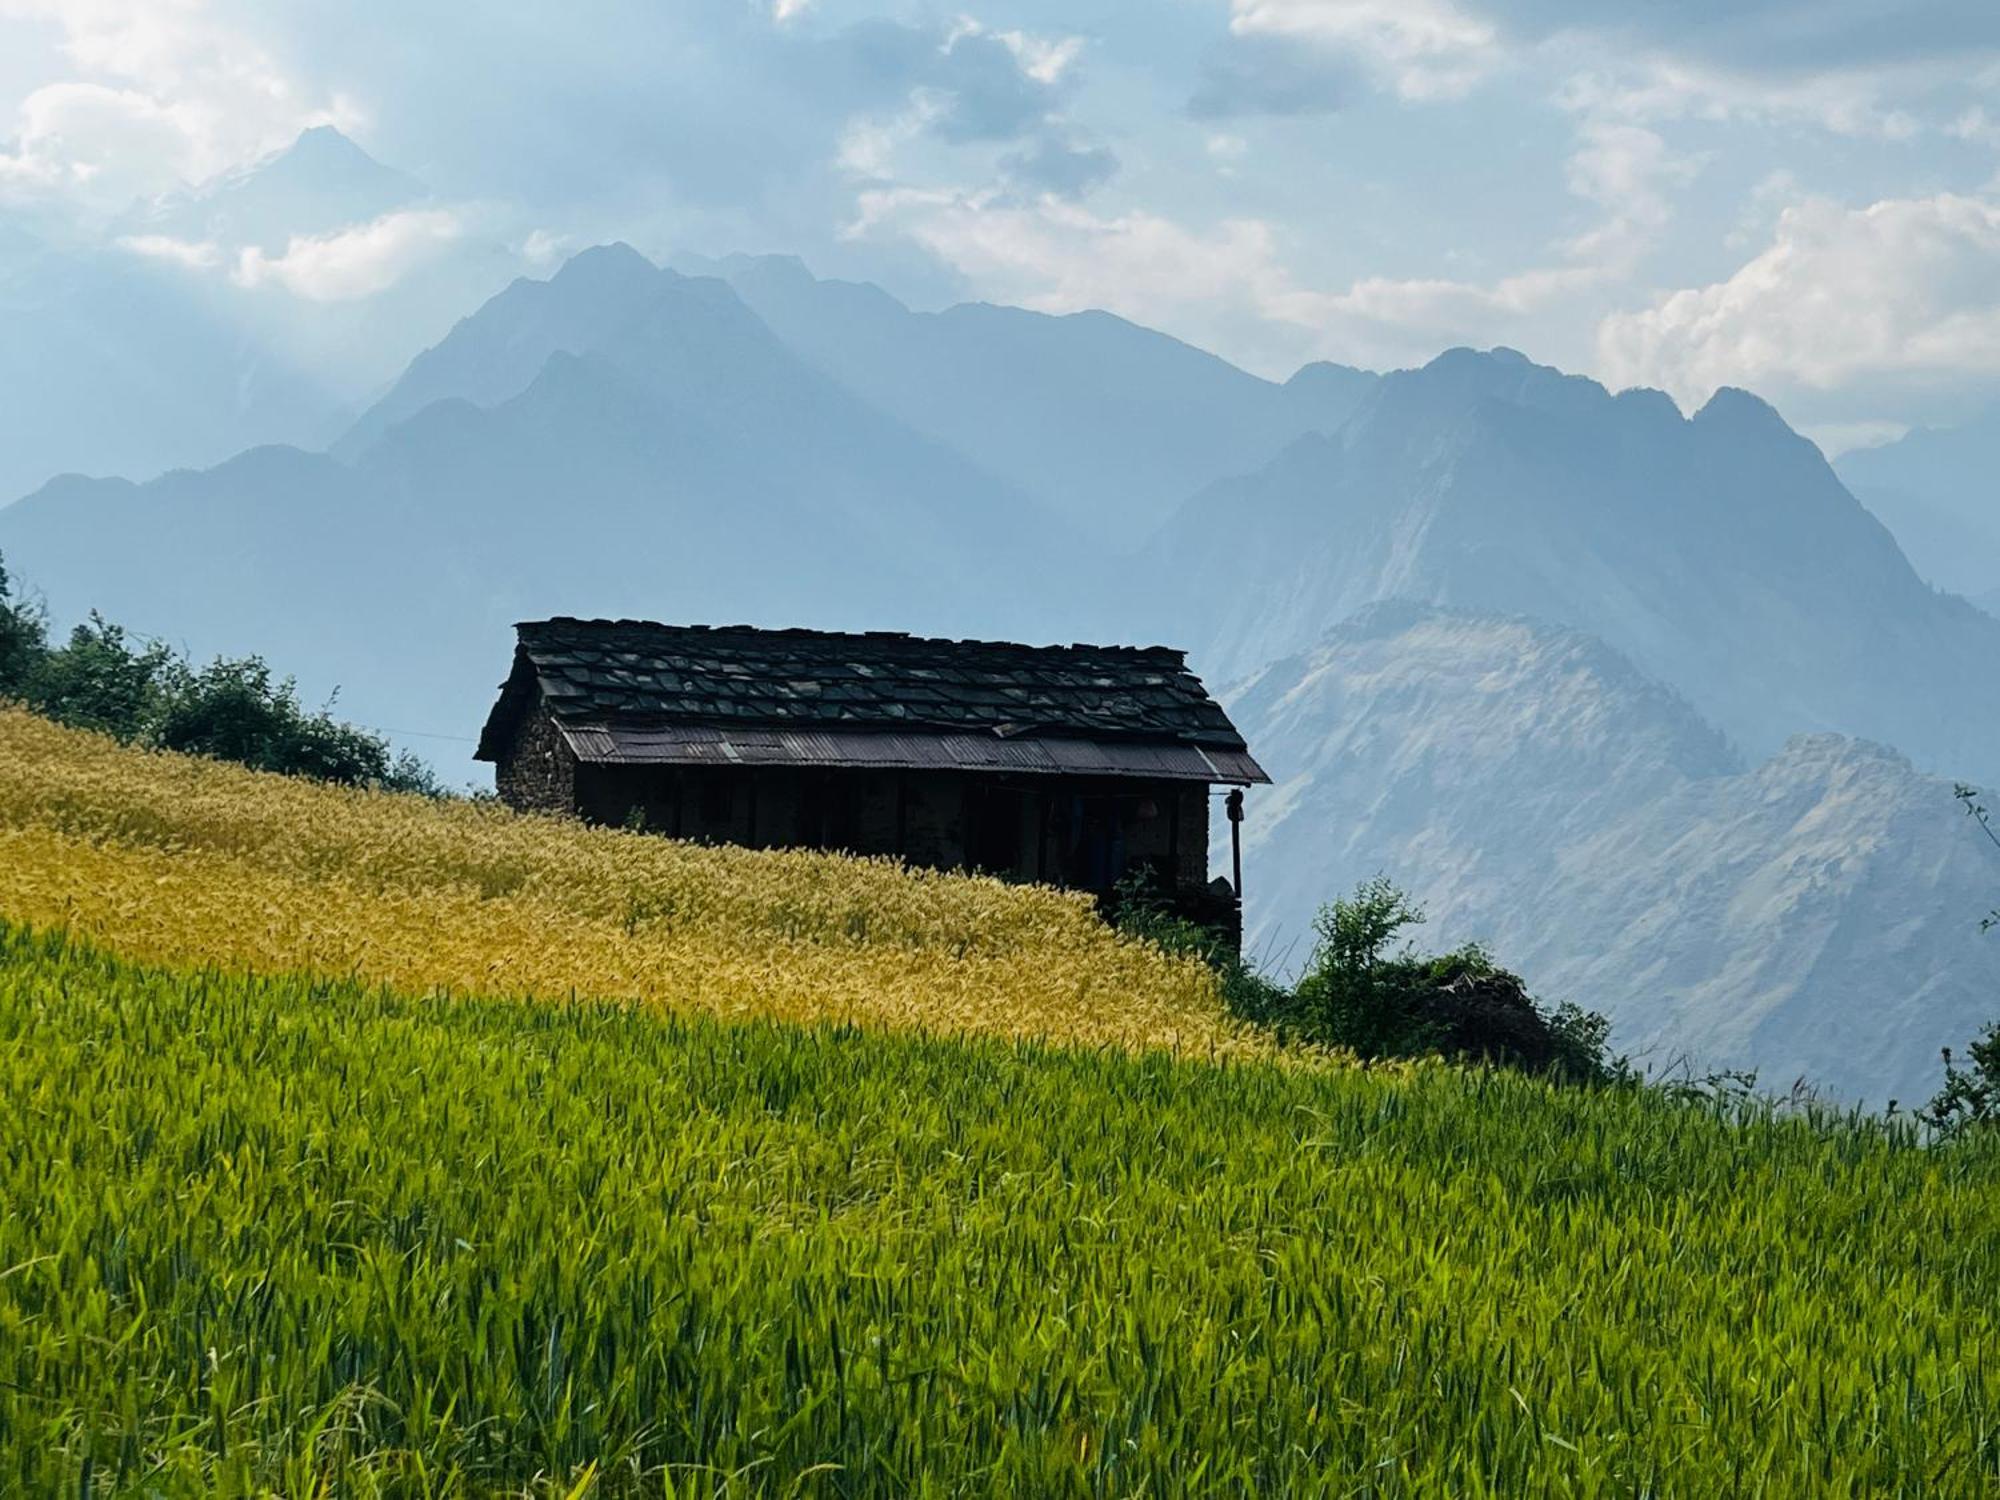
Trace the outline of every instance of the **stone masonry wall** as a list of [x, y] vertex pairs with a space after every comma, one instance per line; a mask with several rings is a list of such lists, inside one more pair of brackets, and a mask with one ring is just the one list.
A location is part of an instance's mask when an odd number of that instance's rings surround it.
[[570, 815], [576, 811], [576, 761], [548, 714], [538, 706], [521, 719], [512, 743], [496, 765], [496, 789], [503, 802], [516, 809]]

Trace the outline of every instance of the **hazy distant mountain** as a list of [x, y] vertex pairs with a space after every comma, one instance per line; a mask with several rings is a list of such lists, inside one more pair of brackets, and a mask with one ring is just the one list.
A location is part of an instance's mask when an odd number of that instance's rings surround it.
[[119, 232], [129, 235], [167, 235], [190, 244], [209, 243], [235, 250], [254, 245], [274, 252], [283, 250], [291, 237], [318, 235], [366, 222], [431, 199], [430, 191], [416, 180], [381, 163], [333, 126], [304, 130], [290, 146], [249, 165], [229, 171], [205, 183], [137, 207], [124, 219]]
[[1938, 1047], [1962, 1044], [1993, 1016], [2000, 987], [2000, 938], [1977, 931], [2000, 886], [2000, 864], [1969, 827], [1945, 781], [1919, 775], [1893, 750], [1829, 735], [1794, 739], [1768, 762], [1749, 770], [1690, 706], [1598, 640], [1525, 620], [1387, 603], [1338, 627], [1313, 651], [1268, 667], [1231, 697], [1230, 710], [1278, 784], [1253, 798], [1245, 831], [1252, 948], [1302, 959], [1315, 905], [1378, 873], [1407, 886], [1431, 909], [1425, 944], [1486, 940], [1550, 999], [1570, 999], [1613, 1016], [1617, 1041], [1660, 1064], [1687, 1053], [1703, 1066], [1756, 1065], [1778, 1087], [1803, 1074], [1845, 1095], [1920, 1101], [1936, 1089]]
[[0, 248], [0, 391], [0, 505], [65, 472], [150, 476], [175, 467], [214, 463], [259, 443], [319, 444], [331, 440], [353, 396], [341, 369], [313, 352], [345, 335], [311, 340], [301, 323], [355, 324], [355, 312], [250, 295], [229, 274], [247, 246], [282, 254], [293, 235], [312, 235], [363, 222], [429, 197], [420, 184], [376, 162], [338, 131], [308, 130], [291, 146], [251, 166], [131, 210], [101, 244], [41, 244], [18, 233]]
[[967, 303], [938, 313], [915, 313], [874, 285], [818, 280], [794, 257], [739, 257], [685, 263], [723, 275], [786, 343], [872, 404], [966, 454], [1104, 539], [1131, 544], [1167, 517], [1180, 501], [1211, 480], [1256, 469], [1302, 433], [1337, 430], [1377, 377], [1331, 363], [1310, 365], [1283, 386], [1262, 379], [1175, 339], [1098, 310], [1057, 317], [1011, 307]]
[[2000, 408], [1975, 421], [1950, 429], [1917, 428], [1891, 444], [1849, 452], [1835, 462], [1837, 471], [1862, 502], [1888, 525], [1919, 572], [1938, 586], [1968, 595], [2000, 590]]
[[275, 440], [323, 442], [340, 408], [339, 393], [274, 349], [234, 302], [233, 289], [191, 275], [183, 266], [112, 250], [47, 245], [0, 262], [0, 391], [0, 505], [63, 472], [152, 474], [171, 467], [219, 460], [254, 443]]
[[863, 403], [791, 354], [723, 283], [660, 272], [577, 352], [562, 347], [536, 315], [554, 301], [589, 306], [597, 277], [617, 278], [618, 255], [585, 257], [541, 290], [516, 285], [415, 365], [391, 403], [453, 366], [493, 373], [510, 350], [532, 367], [522, 390], [489, 406], [449, 396], [379, 428], [351, 459], [263, 449], [206, 472], [173, 474], [151, 483], [65, 480], [0, 513], [0, 550], [17, 576], [45, 590], [59, 619], [92, 608], [207, 650], [259, 650], [321, 692], [339, 683], [345, 709], [368, 723], [436, 733], [473, 733], [507, 658], [513, 620], [554, 613], [627, 614], [678, 620], [1027, 633], [1062, 631], [1066, 563], [1078, 551], [1031, 500]]
[[[388, 392], [375, 402], [333, 446], [336, 453], [350, 456], [366, 450], [392, 425], [438, 401], [457, 399], [488, 407], [523, 392], [554, 353], [586, 353], [621, 337], [628, 323], [668, 295], [682, 298], [684, 308], [742, 306], [723, 284], [711, 278], [691, 278], [660, 270], [631, 247], [620, 243], [588, 249], [573, 257], [547, 280], [520, 278], [457, 324], [441, 342], [419, 353]], [[760, 347], [770, 344], [769, 331], [759, 326], [751, 336]], [[749, 329], [755, 318], [739, 318], [739, 327]]]
[[1689, 420], [1660, 392], [1609, 393], [1593, 382], [1532, 364], [1514, 352], [1453, 350], [1422, 369], [1384, 376], [1337, 435], [1302, 439], [1255, 476], [1217, 483], [1187, 506], [1136, 575], [1180, 580], [1161, 627], [1198, 646], [1210, 672], [1227, 679], [1310, 645], [1326, 627], [1373, 600], [1396, 598], [1538, 616], [1595, 633], [1686, 695], [1700, 711], [1751, 750], [1765, 754], [1799, 731], [1838, 730], [1898, 744], [1928, 767], [1965, 775], [2000, 774], [2000, 703], [1971, 689], [2000, 661], [2000, 622], [1918, 579], [1886, 530], [1846, 491], [1815, 449], [1754, 396], [1725, 388]]

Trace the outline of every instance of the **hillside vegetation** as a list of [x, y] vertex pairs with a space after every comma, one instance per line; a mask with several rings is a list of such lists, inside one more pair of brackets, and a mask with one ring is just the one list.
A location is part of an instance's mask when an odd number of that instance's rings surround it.
[[1510, 1074], [1377, 1073], [652, 1014], [643, 1007], [410, 998], [349, 982], [136, 968], [51, 937], [0, 931], [0, 1491], [24, 1494], [489, 1494], [1625, 1496], [1977, 1496], [2000, 1484], [2000, 1161], [1972, 1150], [1930, 1155], [1878, 1128], [1721, 1116], [1641, 1094], [1556, 1090]]
[[319, 786], [153, 752], [0, 710], [0, 1493], [105, 1495], [703, 1495], [1978, 1496], [2000, 1482], [2000, 1144], [1991, 1135], [1927, 1151], [1910, 1130], [1420, 1064], [1373, 1070], [1280, 1058], [1224, 1018], [1209, 971], [1112, 934], [1077, 897], [836, 857], [712, 849], [456, 804]]
[[624, 998], [675, 1011], [1038, 1036], [1089, 1045], [1164, 1046], [1202, 1052], [1259, 1045], [1227, 1018], [1208, 969], [1110, 933], [1083, 896], [828, 854], [713, 848], [511, 813], [494, 806], [340, 789], [183, 756], [145, 753], [0, 706], [0, 914], [25, 923], [62, 924], [132, 957], [352, 975], [418, 991]]

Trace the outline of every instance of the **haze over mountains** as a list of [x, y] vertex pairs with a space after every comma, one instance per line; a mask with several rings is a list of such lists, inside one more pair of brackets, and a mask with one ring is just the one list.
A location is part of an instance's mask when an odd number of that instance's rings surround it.
[[1309, 364], [1279, 388], [1187, 344], [1100, 311], [1053, 317], [1016, 308], [967, 303], [936, 313], [913, 312], [875, 286], [818, 280], [795, 258], [734, 256], [716, 262], [685, 256], [681, 263], [725, 279], [785, 342], [866, 400], [962, 451], [976, 462], [1046, 500], [1101, 542], [1125, 542], [1158, 524], [1164, 508], [1205, 481], [1252, 470], [1302, 433], [1335, 431], [1374, 382], [1371, 373], [1326, 363]]
[[[498, 284], [496, 248], [468, 235], [423, 184], [378, 162], [336, 129], [318, 126], [278, 153], [189, 189], [135, 205], [87, 240], [70, 228], [16, 216], [1, 225], [0, 314], [6, 333], [0, 348], [0, 495], [9, 501], [65, 472], [145, 478], [174, 467], [215, 464], [255, 444], [281, 442], [318, 447], [328, 443], [410, 352], [411, 343], [441, 334], [473, 286]], [[416, 265], [394, 288], [358, 301], [341, 279], [357, 274], [343, 236], [415, 234], [453, 252], [434, 264]]]
[[1886, 529], [1845, 490], [1817, 450], [1753, 395], [1725, 388], [1689, 419], [1659, 392], [1610, 393], [1594, 382], [1533, 364], [1515, 352], [1452, 350], [1422, 369], [1384, 376], [1336, 437], [1306, 437], [1258, 473], [1222, 481], [1197, 496], [1155, 546], [1152, 566], [1192, 578], [1199, 604], [1181, 629], [1204, 646], [1210, 669], [1227, 680], [1312, 643], [1328, 624], [1387, 597], [1542, 617], [1593, 632], [1687, 695], [1701, 711], [1751, 750], [1765, 753], [1796, 731], [1837, 730], [1900, 744], [1929, 765], [2000, 777], [2000, 701], [1964, 691], [2000, 659], [2000, 622], [1919, 579]]
[[1829, 734], [1796, 736], [1762, 763], [1751, 764], [1682, 699], [1594, 637], [1527, 619], [1394, 603], [1372, 606], [1339, 625], [1309, 652], [1269, 665], [1230, 696], [1230, 712], [1277, 779], [1245, 826], [1250, 948], [1280, 962], [1308, 945], [1316, 895], [1385, 873], [1420, 896], [1432, 919], [1419, 938], [1441, 947], [1478, 939], [1553, 995], [1584, 998], [1613, 1017], [1616, 1038], [1650, 1066], [1749, 1067], [1780, 1088], [1801, 1077], [1848, 1097], [1919, 1102], [1936, 1089], [1938, 1050], [1990, 1020], [2000, 982], [2000, 951], [1976, 925], [1995, 888], [1995, 863], [1954, 802], [1949, 781], [1921, 774], [1889, 747]]
[[1884, 446], [1852, 451], [1836, 462], [1838, 473], [1859, 499], [1890, 526], [1918, 572], [1940, 587], [1990, 602], [2000, 602], [2000, 408], [1974, 421], [1949, 429], [1919, 428]]
[[1387, 377], [1321, 364], [1277, 384], [1119, 318], [979, 306], [915, 313], [874, 287], [821, 281], [787, 258], [734, 258], [665, 269], [616, 244], [578, 254], [547, 280], [517, 280], [423, 351], [325, 451], [262, 446], [211, 468], [148, 479], [60, 479], [0, 513], [0, 552], [66, 623], [89, 608], [206, 651], [261, 652], [364, 724], [470, 738], [507, 659], [512, 620], [561, 612], [1063, 639], [1172, 639], [1220, 686], [1279, 786], [1252, 799], [1248, 869], [1252, 942], [1300, 939], [1315, 905], [1369, 874], [1388, 872], [1433, 906], [1437, 940], [1483, 937], [1545, 993], [1612, 1012], [1623, 1044], [1813, 1077], [1843, 1094], [1910, 1097], [1991, 1010], [2000, 948], [1977, 940], [1991, 867], [1950, 797], [1950, 777], [2000, 779], [2000, 711], [1975, 690], [2000, 648], [2000, 621], [1929, 585], [1811, 447], [1755, 396], [1726, 390], [1690, 418], [1657, 392], [1612, 393], [1505, 351], [1456, 350]]

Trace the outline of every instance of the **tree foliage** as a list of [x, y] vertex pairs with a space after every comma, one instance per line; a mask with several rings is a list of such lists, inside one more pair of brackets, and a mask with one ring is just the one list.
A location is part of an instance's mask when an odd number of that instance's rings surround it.
[[[1949, 1047], [1942, 1054], [1946, 1077], [1944, 1087], [1917, 1116], [1941, 1137], [1950, 1138], [1972, 1130], [2000, 1127], [2000, 1023], [1988, 1026], [1969, 1046], [1969, 1066], [1961, 1066]], [[1995, 831], [1988, 809], [1976, 788], [1961, 783], [1954, 789], [1958, 800], [1989, 841], [2000, 847], [2000, 834]], [[2000, 926], [2000, 910], [1989, 912], [1981, 922], [1982, 931]]]
[[1262, 976], [1223, 936], [1175, 914], [1149, 881], [1139, 878], [1120, 885], [1112, 908], [1119, 929], [1172, 952], [1198, 955], [1217, 970], [1225, 1000], [1240, 1017], [1302, 1039], [1341, 1048], [1371, 1059], [1443, 1054], [1585, 1083], [1626, 1082], [1634, 1076], [1624, 1061], [1607, 1056], [1608, 1020], [1569, 1003], [1546, 1009], [1531, 997], [1519, 977], [1503, 969], [1477, 944], [1439, 955], [1421, 955], [1409, 944], [1394, 948], [1397, 936], [1425, 920], [1423, 911], [1387, 879], [1377, 878], [1322, 908], [1315, 925], [1318, 940], [1307, 973], [1290, 990]]
[[110, 735], [124, 742], [209, 756], [264, 770], [337, 782], [435, 794], [439, 789], [429, 769], [415, 756], [395, 754], [384, 739], [333, 717], [330, 705], [311, 711], [300, 702], [293, 678], [277, 678], [261, 657], [220, 658], [200, 668], [162, 642], [140, 638], [94, 613], [59, 646], [51, 646], [43, 611], [14, 595], [4, 565], [0, 563], [0, 698], [14, 698], [58, 722]]
[[1443, 954], [1422, 954], [1409, 942], [1392, 949], [1399, 935], [1425, 921], [1423, 910], [1389, 880], [1378, 878], [1322, 908], [1315, 925], [1318, 941], [1308, 970], [1295, 989], [1290, 1019], [1310, 1036], [1372, 1058], [1434, 1054], [1516, 1068], [1579, 1082], [1614, 1082], [1627, 1076], [1624, 1063], [1607, 1058], [1608, 1020], [1569, 1003], [1546, 1009], [1536, 1001], [1518, 976], [1500, 967], [1485, 949], [1474, 943]]
[[1968, 1047], [1970, 1066], [1960, 1066], [1950, 1048], [1943, 1051], [1947, 1083], [1920, 1114], [1919, 1118], [1941, 1136], [1949, 1138], [1973, 1129], [1990, 1129], [2000, 1124], [2000, 1024], [1990, 1025]]

